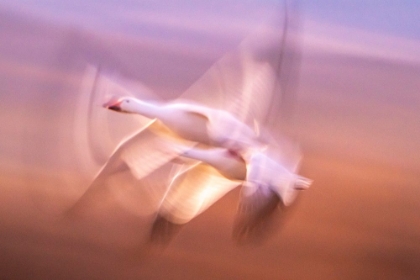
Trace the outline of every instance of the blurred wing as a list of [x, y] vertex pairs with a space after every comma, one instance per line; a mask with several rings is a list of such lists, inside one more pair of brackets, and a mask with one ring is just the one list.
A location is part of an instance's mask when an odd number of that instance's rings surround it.
[[164, 164], [178, 157], [180, 146], [185, 148], [194, 146], [195, 143], [178, 138], [174, 136], [155, 120], [152, 120], [147, 126], [126, 139], [118, 146], [104, 167], [100, 174], [108, 172], [107, 166], [113, 166], [113, 161], [121, 161], [128, 166], [133, 176], [139, 180], [143, 178]]
[[[77, 103], [73, 130], [76, 147], [81, 164], [85, 166], [85, 169], [91, 169], [96, 167], [105, 160], [107, 153], [105, 151], [109, 149], [113, 144], [107, 132], [109, 131], [109, 124], [106, 120], [106, 114], [108, 113], [101, 109], [99, 104], [103, 98], [101, 92], [97, 90], [98, 78], [98, 73], [97, 68], [89, 66], [86, 69], [81, 85], [79, 93], [79, 99]], [[101, 138], [101, 142], [100, 140], [96, 138]]]
[[290, 115], [292, 109], [298, 78], [300, 55], [298, 31], [299, 23], [299, 13], [296, 5], [290, 5], [286, 3], [263, 21], [260, 25], [256, 26], [254, 31], [242, 41], [235, 51], [227, 54], [218, 61], [180, 97], [187, 99], [191, 99], [208, 106], [229, 111], [241, 120], [257, 130], [260, 125], [275, 127], [281, 118]]
[[268, 63], [258, 61], [249, 53], [243, 50], [240, 54], [240, 70], [239, 74], [241, 78], [240, 82], [237, 86], [231, 83], [225, 83], [227, 88], [225, 96], [225, 109], [235, 115], [238, 119], [252, 127], [260, 124], [264, 120], [272, 98], [274, 84], [275, 80], [274, 71]]
[[299, 169], [301, 161], [303, 157], [300, 147], [296, 142], [281, 134], [281, 132], [277, 132], [275, 136], [273, 136], [267, 133], [264, 134], [266, 140], [268, 140], [269, 144], [266, 149], [265, 153], [270, 156], [270, 158], [281, 164], [284, 168], [293, 173], [297, 173]]
[[[172, 160], [178, 157], [180, 146], [186, 148], [196, 144], [177, 138], [166, 132], [162, 126], [157, 121], [153, 120], [147, 126], [126, 139], [115, 150], [99, 172], [87, 190], [72, 209], [80, 208], [84, 205], [88, 205], [97, 196], [110, 191], [117, 195], [123, 206], [128, 205], [133, 205], [133, 203], [124, 203], [124, 189], [128, 189], [135, 184], [152, 186], [150, 175], [157, 171], [166, 165]], [[129, 208], [135, 209], [130, 206]]]
[[278, 107], [271, 107], [267, 122], [271, 122], [271, 126], [276, 120], [276, 118], [280, 117], [289, 121], [293, 113], [296, 100], [296, 94], [299, 82], [300, 68], [302, 52], [301, 46], [302, 44], [300, 34], [301, 22], [298, 1], [287, 1], [285, 6], [282, 32], [283, 34], [280, 42], [278, 54], [274, 68], [278, 79], [278, 82], [273, 90], [278, 92], [276, 102], [272, 102]]
[[276, 193], [270, 189], [259, 186], [255, 186], [255, 189], [249, 190], [250, 187], [244, 187], [241, 192], [241, 197], [238, 209], [237, 216], [236, 214], [233, 230], [233, 237], [239, 242], [243, 242], [254, 241], [258, 238], [262, 238], [269, 232], [267, 232], [275, 217], [275, 212], [281, 203], [281, 201]]
[[171, 240], [183, 225], [204, 211], [228, 192], [239, 185], [239, 182], [231, 181], [223, 177], [213, 168], [203, 163], [197, 163], [179, 173], [173, 179], [172, 183], [162, 201], [151, 230], [151, 241], [166, 244]]
[[[95, 170], [106, 161], [109, 155], [127, 134], [129, 134], [148, 124], [150, 120], [140, 116], [133, 116], [127, 119], [127, 115], [120, 115], [103, 108], [103, 104], [108, 101], [113, 97], [120, 96], [134, 96], [133, 91], [129, 90], [113, 79], [105, 75], [96, 67], [92, 66], [88, 66], [83, 77], [79, 93], [79, 99], [77, 103], [76, 112], [74, 122], [74, 138], [77, 148], [76, 152], [78, 156], [80, 163], [84, 170]], [[139, 85], [141, 92], [148, 92], [146, 88]], [[135, 88], [132, 84], [130, 88]]]
[[140, 216], [152, 215], [158, 211], [160, 203], [167, 190], [176, 170], [181, 167], [177, 164], [172, 162], [167, 162], [150, 173], [146, 176], [139, 180], [133, 176], [131, 172], [126, 172], [118, 173], [110, 177], [108, 181], [111, 196], [117, 201], [119, 205], [129, 212], [135, 215]]
[[192, 100], [209, 107], [228, 111], [247, 124], [253, 126], [255, 119], [258, 123], [265, 117], [273, 91], [274, 81], [274, 71], [268, 63], [259, 61], [252, 54], [240, 48], [237, 52], [227, 54], [216, 63], [179, 98]]
[[159, 215], [174, 224], [184, 224], [186, 223], [204, 211], [231, 190], [241, 184], [236, 181], [231, 181], [220, 175], [215, 169], [204, 163], [198, 163], [185, 172], [175, 177], [167, 193], [163, 199], [159, 211]]

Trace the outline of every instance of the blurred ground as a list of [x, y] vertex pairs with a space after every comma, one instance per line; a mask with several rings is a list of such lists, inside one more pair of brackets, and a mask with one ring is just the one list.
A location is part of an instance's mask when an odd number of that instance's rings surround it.
[[175, 52], [165, 45], [95, 34], [47, 24], [26, 16], [13, 15], [0, 9], [0, 34], [0, 87], [1, 93], [0, 158], [0, 279], [303, 279], [420, 279], [420, 226], [418, 222], [420, 203], [419, 169], [420, 127], [419, 65], [375, 58], [325, 53], [304, 52], [299, 89], [294, 108], [294, 116], [282, 126], [288, 134], [295, 135], [301, 144], [305, 155], [301, 174], [315, 180], [313, 186], [301, 195], [296, 204], [288, 211], [280, 230], [260, 246], [236, 246], [231, 239], [231, 226], [236, 209], [238, 191], [233, 191], [203, 214], [182, 229], [170, 246], [163, 251], [148, 247], [144, 242], [150, 226], [150, 217], [140, 218], [127, 212], [114, 201], [106, 201], [86, 219], [71, 221], [61, 219], [61, 214], [72, 204], [88, 185], [89, 181], [72, 153], [74, 148], [69, 127], [72, 122], [77, 91], [84, 60], [98, 61], [132, 78], [140, 79], [167, 99], [180, 94], [211, 65], [218, 55], [204, 55]]

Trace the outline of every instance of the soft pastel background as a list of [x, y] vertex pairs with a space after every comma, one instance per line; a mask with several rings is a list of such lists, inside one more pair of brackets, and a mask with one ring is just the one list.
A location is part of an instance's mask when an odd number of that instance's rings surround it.
[[304, 155], [302, 174], [315, 180], [312, 188], [301, 195], [295, 205], [289, 210], [281, 227], [267, 242], [257, 246], [236, 246], [230, 237], [232, 221], [236, 210], [238, 190], [234, 191], [186, 226], [163, 252], [146, 249], [143, 241], [150, 227], [148, 219], [142, 219], [126, 211], [115, 201], [107, 201], [83, 221], [64, 222], [60, 216], [86, 189], [93, 174], [86, 172], [74, 140], [77, 129], [74, 123], [81, 81], [87, 62], [100, 65], [125, 77], [139, 80], [164, 98], [176, 97], [184, 91], [227, 51], [232, 49], [264, 19], [280, 16], [277, 25], [282, 26], [283, 5], [274, 1], [137, 1], [123, 0], [91, 1], [3, 0], [0, 6], [0, 278], [5, 279], [420, 279], [420, 184], [420, 78], [420, 2], [412, 1], [301, 1], [293, 13], [295, 46], [301, 50], [300, 77], [291, 100], [291, 115], [281, 124], [285, 132], [300, 141]]

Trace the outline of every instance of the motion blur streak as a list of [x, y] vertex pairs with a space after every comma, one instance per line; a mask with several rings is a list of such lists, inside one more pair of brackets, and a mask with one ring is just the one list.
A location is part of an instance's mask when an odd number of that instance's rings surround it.
[[[302, 49], [299, 84], [292, 105], [292, 117], [277, 121], [283, 132], [297, 138], [304, 153], [302, 173], [315, 181], [314, 186], [303, 194], [285, 218], [287, 222], [262, 246], [238, 247], [231, 243], [231, 224], [236, 210], [237, 190], [230, 193], [186, 226], [161, 255], [142, 245], [151, 220], [130, 214], [118, 202], [119, 196], [98, 198], [95, 209], [85, 220], [65, 224], [59, 216], [84, 192], [97, 169], [86, 170], [75, 151], [73, 124], [88, 63], [142, 83], [166, 100], [175, 98], [187, 89], [219, 58], [238, 44], [265, 16], [279, 10], [278, 26], [282, 27], [282, 4], [271, 1], [196, 1], [192, 4], [182, 1], [65, 1], [52, 5], [50, 1], [4, 0], [0, 7], [0, 214], [0, 278], [9, 279], [319, 279], [420, 279], [419, 179], [420, 113], [419, 5], [412, 1], [399, 1], [397, 7], [383, 1], [309, 1], [301, 1], [301, 32], [296, 38]], [[126, 126], [108, 140], [117, 142], [134, 127]], [[123, 116], [114, 113], [107, 118], [111, 126], [123, 121]], [[153, 181], [143, 183], [162, 188], [158, 173]]]

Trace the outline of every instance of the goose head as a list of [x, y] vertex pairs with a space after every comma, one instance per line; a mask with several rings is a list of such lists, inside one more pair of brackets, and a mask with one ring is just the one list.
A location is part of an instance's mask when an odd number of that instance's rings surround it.
[[128, 113], [134, 113], [136, 108], [137, 100], [131, 97], [121, 97], [123, 98], [113, 99], [103, 105], [105, 108], [119, 112]]

